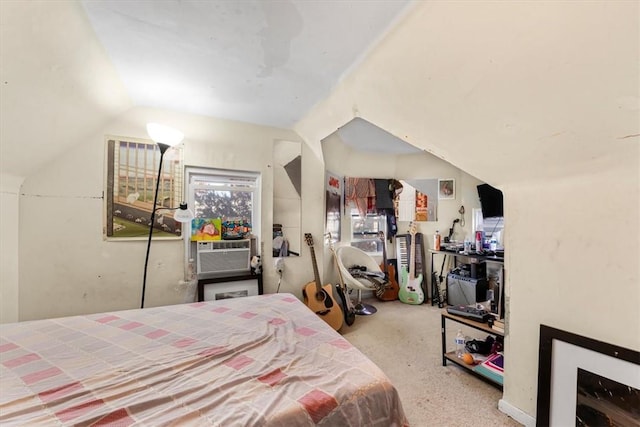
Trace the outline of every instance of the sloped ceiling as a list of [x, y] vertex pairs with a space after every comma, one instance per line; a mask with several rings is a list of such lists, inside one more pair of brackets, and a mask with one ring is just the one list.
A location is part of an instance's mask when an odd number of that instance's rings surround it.
[[0, 172], [24, 178], [92, 134], [113, 117], [127, 110], [131, 105], [127, 94], [116, 72], [96, 38], [80, 5], [76, 2], [40, 1], [0, 1]]
[[419, 148], [432, 153], [494, 185], [511, 180], [531, 180], [543, 175], [558, 177], [587, 173], [617, 163], [619, 150], [637, 157], [640, 51], [637, 2], [453, 2], [363, 1], [162, 1], [0, 1], [0, 172], [25, 177], [62, 153], [135, 104], [283, 127], [292, 127], [308, 141], [318, 141], [344, 126], [342, 139], [367, 147], [370, 137], [353, 138], [345, 124], [358, 116]]
[[309, 1], [305, 0], [253, 1], [192, 1], [164, 0], [160, 2], [144, 1], [82, 1], [100, 40], [114, 63], [135, 105], [155, 107], [290, 129], [314, 104], [325, 98], [340, 78], [387, 29], [408, 4], [407, 0], [379, 1]]
[[307, 141], [320, 141], [355, 117], [360, 117], [409, 143], [441, 158], [479, 179], [498, 187], [518, 183], [541, 183], [573, 176], [591, 176], [618, 168], [638, 168], [640, 132], [640, 3], [620, 1], [566, 2], [520, 2], [463, 1], [459, 2], [421, 2], [333, 92], [296, 125], [295, 131]]
[[290, 129], [314, 105], [326, 97], [344, 74], [358, 62], [407, 9], [411, 3], [407, 0], [371, 1], [178, 1], [22, 1], [4, 0], [0, 2], [2, 22], [1, 63], [0, 171], [4, 174], [26, 177], [92, 134], [103, 125], [134, 106], [152, 107]]
[[411, 145], [369, 122], [361, 118], [356, 117], [337, 130], [336, 133], [344, 144], [350, 147], [360, 151], [364, 150], [375, 153], [398, 154], [408, 154], [422, 152], [422, 150]]

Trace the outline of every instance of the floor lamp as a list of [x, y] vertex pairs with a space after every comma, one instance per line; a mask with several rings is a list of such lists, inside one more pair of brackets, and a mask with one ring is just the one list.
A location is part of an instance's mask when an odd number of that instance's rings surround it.
[[[162, 125], [150, 122], [147, 126], [147, 131], [152, 140], [157, 144], [161, 152], [155, 189], [155, 194], [151, 212], [149, 231], [144, 268], [141, 302], [140, 308], [144, 308], [144, 304], [146, 289], [146, 282], [150, 249], [152, 239], [160, 181], [164, 154], [168, 149], [179, 144], [184, 137], [183, 133], [175, 129]], [[177, 221], [183, 223], [189, 222], [193, 218], [193, 214], [188, 210], [186, 203], [181, 203], [178, 208], [163, 208], [161, 209], [177, 210], [173, 218]]]

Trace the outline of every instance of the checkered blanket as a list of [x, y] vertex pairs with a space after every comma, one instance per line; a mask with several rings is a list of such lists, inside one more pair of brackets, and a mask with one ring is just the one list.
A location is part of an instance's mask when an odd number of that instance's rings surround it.
[[289, 293], [259, 296], [0, 325], [0, 425], [142, 425], [281, 426], [338, 425], [403, 426], [407, 424], [397, 392], [388, 379], [373, 363]]

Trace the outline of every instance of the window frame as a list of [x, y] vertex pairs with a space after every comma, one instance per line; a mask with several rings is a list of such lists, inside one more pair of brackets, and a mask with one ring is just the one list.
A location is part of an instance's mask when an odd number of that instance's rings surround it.
[[[371, 256], [382, 256], [383, 252], [381, 245], [385, 243], [381, 241], [379, 235], [380, 231], [382, 231], [386, 237], [386, 232], [387, 224], [386, 215], [375, 213], [368, 213], [364, 218], [361, 216], [356, 208], [351, 207], [350, 225], [350, 245], [361, 249]], [[355, 222], [360, 221], [365, 221], [368, 219], [373, 219], [378, 222], [378, 231], [373, 232], [358, 234], [361, 237], [356, 237], [355, 228]], [[357, 243], [364, 243], [376, 240], [376, 247], [380, 250], [374, 251], [368, 251], [361, 248]]]
[[[260, 248], [261, 228], [261, 223], [262, 219], [261, 208], [262, 176], [260, 172], [239, 170], [233, 170], [218, 168], [211, 168], [186, 166], [184, 175], [185, 177], [185, 191], [187, 198], [187, 202], [196, 217], [195, 206], [195, 190], [210, 188], [210, 184], [203, 184], [204, 181], [220, 185], [215, 190], [230, 191], [249, 191], [253, 194], [252, 201], [252, 208], [251, 223], [252, 229], [251, 234], [255, 236], [256, 242], [256, 247]], [[187, 258], [195, 258], [195, 252], [194, 245], [190, 245], [191, 229], [186, 232], [182, 232], [187, 248], [185, 252]], [[194, 182], [192, 182], [199, 177], [205, 177]]]

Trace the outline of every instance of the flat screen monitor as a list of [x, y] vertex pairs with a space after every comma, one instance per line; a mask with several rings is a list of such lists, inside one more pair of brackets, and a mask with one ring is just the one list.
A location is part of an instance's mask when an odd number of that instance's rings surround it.
[[482, 212], [484, 218], [499, 217], [503, 217], [503, 195], [501, 191], [487, 184], [482, 184], [477, 186], [478, 194], [480, 199]]

